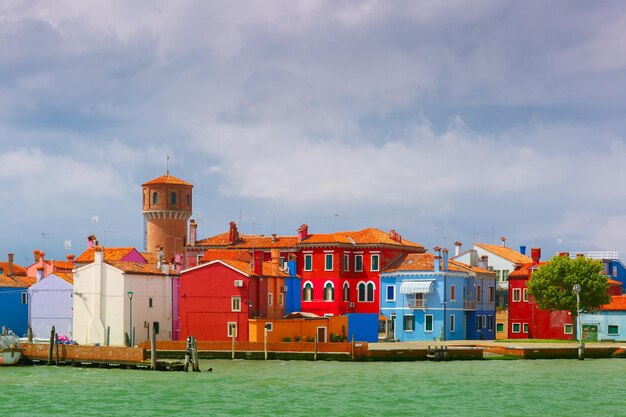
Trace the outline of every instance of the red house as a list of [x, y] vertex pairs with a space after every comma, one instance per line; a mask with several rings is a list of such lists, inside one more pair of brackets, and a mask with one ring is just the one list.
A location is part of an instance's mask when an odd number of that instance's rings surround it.
[[277, 258], [269, 262], [263, 262], [263, 252], [255, 251], [253, 257], [247, 250], [208, 250], [201, 260], [201, 265], [182, 271], [180, 275], [180, 339], [184, 340], [191, 335], [200, 340], [222, 341], [229, 340], [234, 336], [237, 341], [249, 341], [248, 326], [248, 318], [281, 318], [284, 314], [284, 280], [287, 275], [279, 266]]

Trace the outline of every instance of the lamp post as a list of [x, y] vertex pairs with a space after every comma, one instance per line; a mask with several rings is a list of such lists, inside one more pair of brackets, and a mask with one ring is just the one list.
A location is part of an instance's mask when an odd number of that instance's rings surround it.
[[580, 318], [580, 294], [581, 288], [579, 284], [575, 284], [573, 287], [573, 291], [576, 295], [577, 309], [577, 319], [576, 317], [577, 325], [577, 333], [579, 344], [578, 352], [578, 356], [579, 360], [584, 360], [584, 345], [582, 341], [582, 324]]
[[128, 294], [129, 302], [129, 336], [130, 346], [133, 347], [134, 345], [134, 334], [133, 329], [132, 308], [132, 303], [134, 292], [132, 291], [128, 291], [127, 296]]

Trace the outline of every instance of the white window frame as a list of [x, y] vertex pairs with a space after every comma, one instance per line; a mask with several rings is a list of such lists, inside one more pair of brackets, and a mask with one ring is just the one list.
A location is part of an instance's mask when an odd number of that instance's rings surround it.
[[350, 255], [348, 254], [344, 254], [344, 258], [343, 256], [344, 261], [344, 265], [343, 269], [345, 272], [349, 272], [350, 269], [349, 266]]
[[[511, 326], [512, 333], [518, 334], [521, 333], [521, 329], [522, 329], [521, 323], [512, 323], [512, 328]], [[517, 325], [517, 332], [515, 329]]]
[[[362, 272], [363, 270], [363, 255], [361, 254], [356, 254], [355, 253], [354, 272]], [[360, 267], [359, 269], [359, 264], [358, 260], [360, 260]]]
[[[323, 292], [323, 298], [325, 302], [333, 302], [335, 299], [335, 288], [333, 282], [329, 280], [324, 283]], [[330, 283], [331, 289], [330, 294], [330, 298], [331, 299], [327, 298], [327, 288]]]
[[[304, 266], [304, 271], [312, 271], [313, 269], [313, 254], [304, 254], [304, 263], [303, 268]], [[307, 267], [307, 259], [309, 259], [309, 266], [307, 270]]]
[[[357, 301], [360, 302], [365, 302], [367, 299], [367, 285], [365, 281], [360, 281], [357, 285]], [[361, 292], [360, 290], [362, 284], [364, 289], [363, 293], [363, 297], [361, 299]]]
[[284, 293], [280, 292], [279, 295], [279, 306], [284, 306]]
[[[324, 260], [324, 270], [327, 271], [333, 271], [334, 269], [334, 254], [330, 253], [325, 253]], [[328, 268], [328, 261], [330, 258], [330, 268]]]
[[[366, 284], [366, 292], [365, 294], [366, 302], [374, 302], [375, 300], [376, 290], [376, 286], [374, 282], [372, 281], [367, 281]], [[371, 299], [370, 300], [369, 293], [369, 286], [372, 285]]]
[[265, 322], [264, 328], [266, 328], [268, 332], [274, 331], [273, 330], [273, 322]]
[[[312, 282], [310, 281], [305, 281], [302, 286], [302, 301], [305, 302], [312, 302], [314, 298], [314, 286]], [[306, 294], [305, 289], [307, 288], [307, 284], [310, 284], [311, 291], [310, 292], [311, 295], [310, 299], [306, 299], [304, 296], [305, 292]]]
[[512, 302], [521, 302], [521, 289], [519, 288], [513, 288], [512, 297]]
[[482, 317], [481, 315], [477, 315], [476, 318], [476, 331], [481, 331], [482, 327]]
[[[403, 326], [405, 327], [404, 330], [406, 332], [414, 332], [415, 330], [415, 316], [412, 314], [406, 314], [405, 316], [404, 314]], [[407, 320], [408, 317], [412, 318], [412, 323], [413, 329], [407, 330], [405, 326], [406, 326]]]
[[616, 265], [613, 265], [612, 270], [612, 277], [615, 278], [616, 278], [618, 274], [617, 267]]
[[486, 321], [486, 315], [483, 315], [482, 318], [482, 327], [485, 328], [486, 328], [487, 322], [486, 324], [487, 319]]
[[[370, 270], [376, 272], [376, 271], [380, 271], [380, 254], [371, 254], [370, 259]], [[375, 270], [374, 267], [374, 258], [376, 258], [376, 262], [377, 266]]]
[[489, 331], [493, 331], [494, 329], [494, 316], [492, 315], [488, 315], [487, 320], [487, 327]]
[[493, 286], [489, 286], [488, 289], [488, 302], [494, 302], [495, 300], [495, 287]]
[[450, 314], [450, 318], [449, 329], [450, 333], [454, 333], [455, 331], [455, 316], [454, 314]]
[[[349, 302], [350, 300], [350, 287], [348, 282], [347, 281], [343, 283], [342, 290], [342, 298], [344, 302]], [[347, 291], [346, 293], [346, 289], [347, 287]]]
[[268, 292], [268, 307], [272, 307], [273, 305], [273, 295], [275, 295], [271, 292]]
[[241, 312], [241, 296], [232, 296], [231, 299], [231, 311], [234, 312]]
[[[396, 300], [396, 293], [395, 289], [396, 289], [395, 285], [387, 285], [385, 288], [385, 293], [386, 301], [389, 302], [395, 302]], [[390, 299], [389, 295], [389, 292], [390, 288], [392, 291], [392, 296]]]
[[482, 287], [481, 285], [477, 285], [476, 288], [477, 288], [476, 295], [476, 302], [482, 302]]
[[[607, 336], [618, 336], [619, 334], [619, 325], [617, 324], [607, 324]], [[610, 331], [611, 326], [616, 328], [616, 332], [612, 333]]]
[[453, 283], [449, 286], [449, 290], [450, 300], [448, 300], [453, 302], [456, 301], [456, 287]]
[[[434, 329], [434, 318], [432, 314], [425, 314], [424, 319], [424, 332], [427, 333], [432, 333]], [[427, 327], [428, 319], [430, 316], [431, 328], [429, 331]]]
[[238, 327], [237, 322], [227, 322], [227, 336], [231, 338], [234, 337], [236, 338], [238, 334]]
[[[565, 324], [564, 327], [564, 334], [573, 334], [573, 324]], [[568, 328], [569, 326], [569, 330], [568, 332]]]
[[523, 302], [528, 302], [529, 300], [528, 288], [524, 288], [523, 291], [522, 298]]
[[527, 323], [523, 323], [522, 326], [522, 333], [527, 334], [529, 333], [529, 324]]

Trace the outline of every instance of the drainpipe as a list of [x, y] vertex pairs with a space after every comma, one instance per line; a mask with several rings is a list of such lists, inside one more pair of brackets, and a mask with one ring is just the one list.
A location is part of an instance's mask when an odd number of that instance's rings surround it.
[[444, 247], [443, 252], [443, 275], [444, 287], [443, 310], [443, 341], [447, 341], [447, 334], [446, 336], [447, 328], [447, 302], [448, 294], [447, 281], [448, 259], [448, 249]]

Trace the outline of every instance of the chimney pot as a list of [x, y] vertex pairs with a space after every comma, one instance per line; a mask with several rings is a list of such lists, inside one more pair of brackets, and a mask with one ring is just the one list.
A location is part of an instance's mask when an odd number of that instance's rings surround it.
[[541, 249], [539, 248], [531, 248], [531, 257], [533, 261], [534, 264], [538, 264], [541, 257]]
[[14, 258], [14, 254], [9, 252], [8, 257], [9, 276], [14, 276], [14, 268], [13, 264]]

